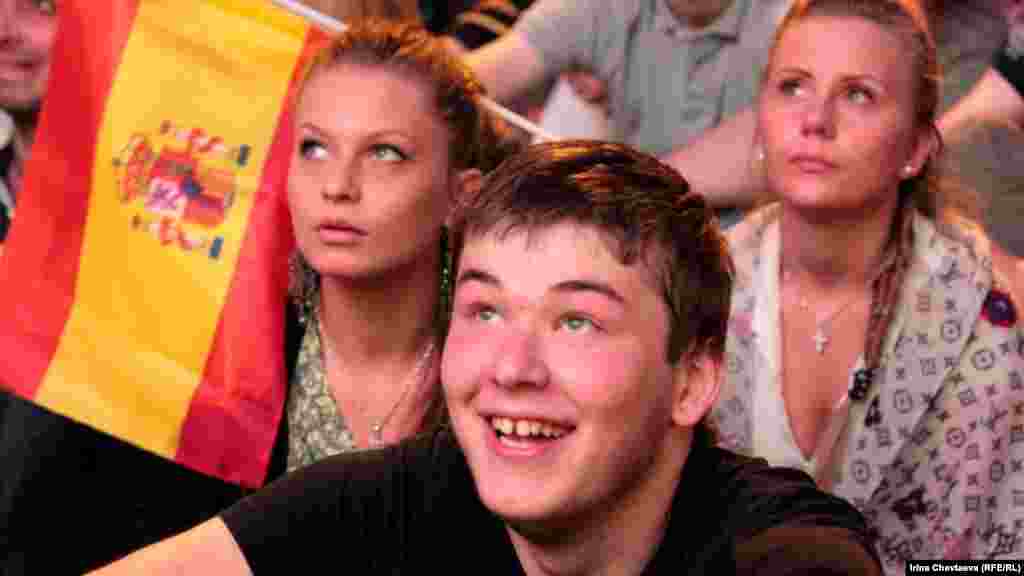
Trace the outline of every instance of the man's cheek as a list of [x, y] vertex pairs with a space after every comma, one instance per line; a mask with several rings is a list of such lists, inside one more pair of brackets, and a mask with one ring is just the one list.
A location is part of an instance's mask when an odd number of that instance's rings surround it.
[[452, 325], [445, 343], [444, 358], [442, 365], [442, 380], [447, 388], [452, 387], [452, 392], [459, 392], [458, 388], [464, 388], [474, 379], [474, 375], [479, 371], [479, 365], [482, 359], [479, 348], [480, 344], [474, 339], [469, 331], [460, 327], [456, 321]]

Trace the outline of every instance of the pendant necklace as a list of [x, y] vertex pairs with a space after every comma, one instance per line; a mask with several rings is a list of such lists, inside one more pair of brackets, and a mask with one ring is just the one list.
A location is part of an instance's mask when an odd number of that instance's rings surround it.
[[[829, 325], [833, 319], [857, 301], [859, 295], [855, 295], [844, 302], [824, 318], [815, 320], [815, 331], [812, 339], [816, 352], [820, 355], [824, 354], [826, 348], [830, 342], [830, 335], [825, 331], [825, 327]], [[810, 311], [810, 306], [805, 297], [801, 297], [797, 305], [803, 310]]]
[[[413, 369], [407, 376], [403, 391], [387, 413], [380, 419], [371, 425], [368, 437], [368, 447], [379, 447], [386, 444], [383, 437], [384, 429], [396, 412], [398, 407], [408, 394], [414, 383], [421, 381], [423, 369], [434, 350], [434, 343], [433, 338], [425, 348]], [[328, 339], [321, 337], [322, 347], [325, 355], [331, 351]]]
[[434, 349], [434, 342], [432, 339], [424, 350], [417, 362], [413, 370], [406, 378], [407, 382], [402, 393], [391, 408], [386, 415], [371, 426], [368, 441], [369, 446], [374, 447], [379, 447], [385, 444], [383, 437], [383, 430], [395, 413], [398, 407], [407, 395], [413, 384], [421, 380], [421, 374], [426, 362], [431, 356]]
[[[819, 355], [823, 355], [827, 347], [831, 343], [830, 333], [825, 330], [836, 317], [859, 300], [860, 294], [855, 295], [842, 302], [830, 312], [822, 318], [818, 318], [815, 314], [815, 330], [811, 339], [814, 345], [815, 350]], [[799, 297], [797, 304], [800, 309], [806, 311], [811, 311], [811, 307], [806, 297], [799, 293], [799, 287], [796, 287]], [[876, 272], [866, 284], [869, 288], [880, 274]], [[785, 274], [791, 278], [795, 275], [790, 271]]]

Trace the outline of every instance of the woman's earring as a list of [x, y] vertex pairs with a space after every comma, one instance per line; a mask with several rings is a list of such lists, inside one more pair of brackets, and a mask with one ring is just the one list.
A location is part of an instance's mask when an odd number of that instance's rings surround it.
[[440, 286], [441, 308], [443, 313], [447, 314], [451, 304], [452, 296], [452, 282], [451, 278], [452, 260], [452, 254], [451, 239], [446, 225], [441, 227], [441, 257]]
[[757, 147], [755, 152], [755, 156], [758, 162], [763, 162], [765, 159], [765, 154], [763, 148], [759, 147]]
[[913, 165], [908, 163], [904, 166], [903, 170], [903, 174], [905, 178], [908, 178], [914, 175], [914, 167]]
[[289, 283], [288, 290], [293, 302], [298, 310], [300, 320], [304, 325], [308, 320], [314, 305], [313, 298], [316, 294], [319, 284], [319, 277], [302, 255], [300, 251], [296, 248], [289, 258]]

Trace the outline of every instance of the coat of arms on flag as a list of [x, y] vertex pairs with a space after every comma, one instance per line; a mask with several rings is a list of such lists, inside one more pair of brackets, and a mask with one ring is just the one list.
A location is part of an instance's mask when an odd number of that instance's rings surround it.
[[113, 159], [117, 181], [118, 195], [123, 203], [133, 208], [131, 227], [149, 234], [163, 245], [173, 245], [187, 251], [201, 251], [211, 259], [218, 259], [225, 240], [218, 232], [239, 191], [237, 172], [246, 168], [251, 149], [248, 144], [231, 146], [220, 137], [207, 135], [201, 128], [185, 128], [164, 120], [157, 131], [135, 133]]

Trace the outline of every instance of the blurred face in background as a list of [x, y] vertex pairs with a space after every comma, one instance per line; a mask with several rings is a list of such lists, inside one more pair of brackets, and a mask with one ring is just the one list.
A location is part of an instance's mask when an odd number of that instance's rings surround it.
[[56, 30], [56, 0], [0, 0], [0, 108], [15, 111], [22, 111], [37, 108], [45, 92], [49, 70], [51, 51]]

